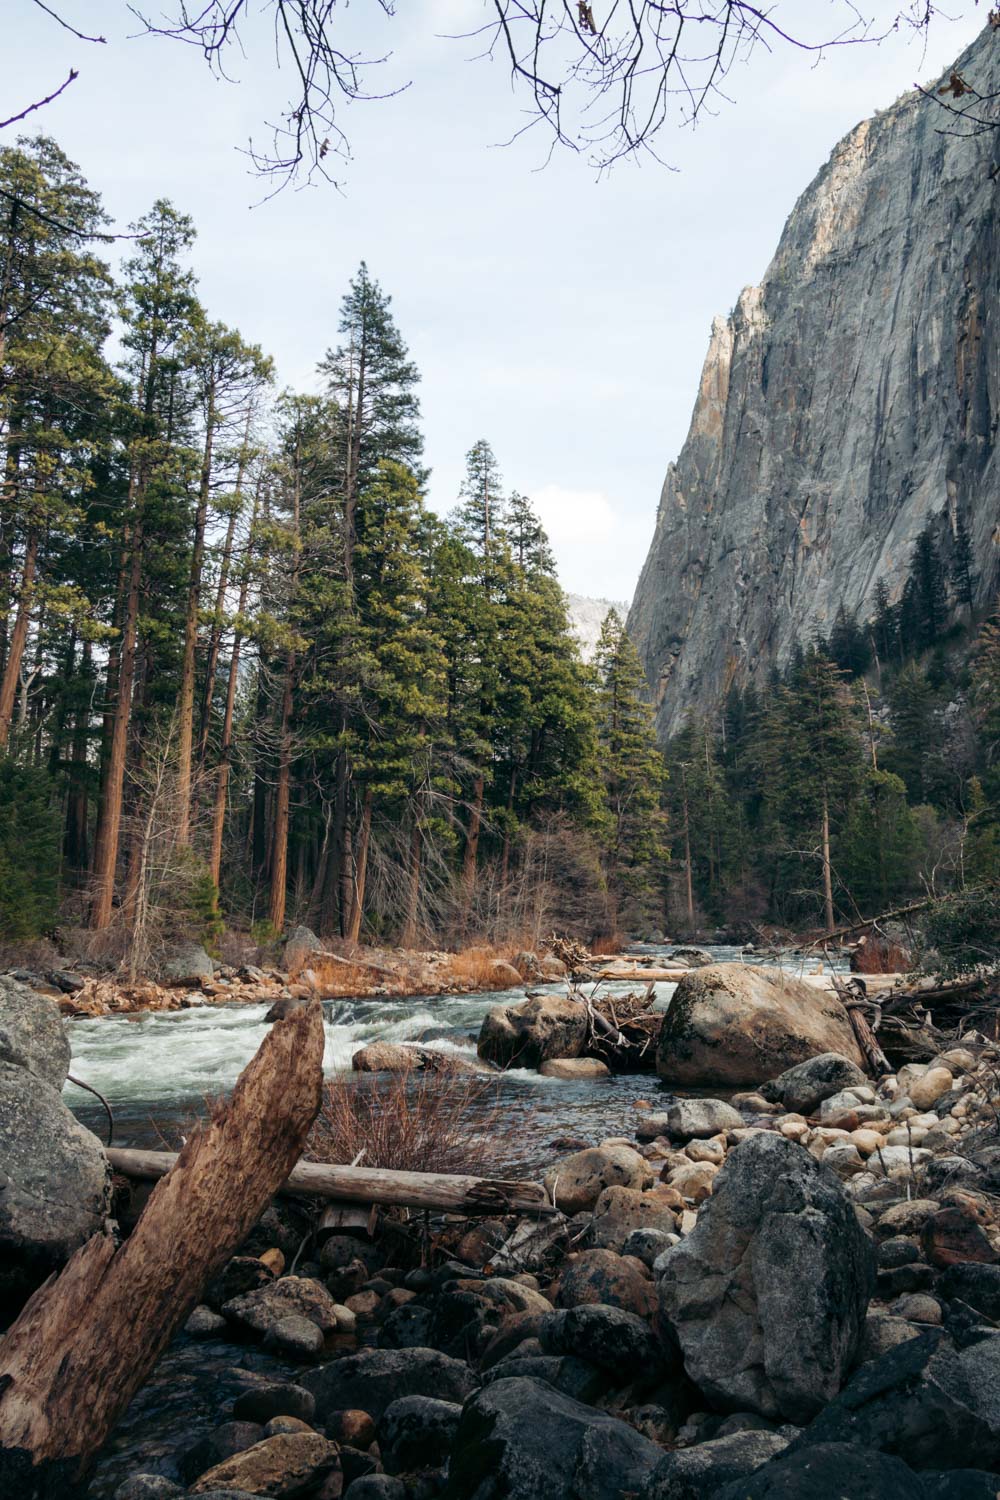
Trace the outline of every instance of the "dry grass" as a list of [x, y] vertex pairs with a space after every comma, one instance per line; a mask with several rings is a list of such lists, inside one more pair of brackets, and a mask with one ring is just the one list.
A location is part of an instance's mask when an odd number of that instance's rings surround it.
[[334, 1075], [324, 1086], [323, 1101], [308, 1142], [306, 1154], [309, 1159], [342, 1164], [349, 1164], [361, 1155], [360, 1166], [405, 1171], [487, 1175], [498, 1169], [499, 1105], [496, 1082], [473, 1076], [446, 1076], [413, 1072], [366, 1078], [345, 1074]]
[[383, 982], [385, 976], [365, 966], [340, 963], [315, 955], [309, 955], [300, 967], [299, 976], [308, 971], [315, 976], [318, 992], [326, 998], [341, 998], [367, 994], [375, 986]]

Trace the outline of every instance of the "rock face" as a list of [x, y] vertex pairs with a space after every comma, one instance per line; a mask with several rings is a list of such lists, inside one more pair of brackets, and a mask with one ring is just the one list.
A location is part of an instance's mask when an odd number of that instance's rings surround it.
[[724, 1084], [736, 1087], [754, 1085], [818, 1054], [834, 1052], [858, 1066], [863, 1062], [845, 1009], [835, 997], [777, 969], [721, 963], [687, 975], [679, 982], [660, 1032], [657, 1054], [657, 1071], [662, 1079], [673, 1084], [703, 1086]]
[[587, 1040], [587, 1014], [581, 1004], [561, 996], [545, 995], [516, 1004], [496, 1007], [489, 1012], [483, 1022], [478, 1042], [478, 1055], [484, 1060], [505, 1068], [513, 1066], [538, 1069], [549, 1058], [571, 1059], [579, 1056]]
[[[764, 682], [772, 663], [786, 664], [796, 643], [829, 632], [840, 604], [870, 619], [878, 579], [899, 599], [919, 533], [932, 521], [948, 561], [959, 515], [971, 536], [978, 603], [995, 598], [1000, 560], [995, 538], [998, 477], [994, 435], [1000, 308], [995, 275], [994, 134], [948, 134], [933, 103], [910, 91], [897, 104], [849, 132], [796, 204], [761, 286], [744, 289], [730, 318], [715, 320], [686, 444], [664, 481], [653, 540], [627, 621], [652, 688], [661, 734], [676, 732], [687, 712], [716, 704], [731, 683]], [[954, 66], [986, 96], [1000, 88], [1000, 49], [989, 27]]]
[[103, 1229], [110, 1209], [110, 1171], [98, 1138], [76, 1121], [59, 1094], [69, 1067], [69, 1047], [56, 1003], [9, 979], [0, 980], [0, 1299], [16, 1306], [30, 1290], [67, 1259], [87, 1238]]
[[773, 1420], [807, 1421], [836, 1395], [859, 1349], [875, 1275], [873, 1251], [839, 1182], [802, 1148], [774, 1134], [759, 1134], [738, 1145], [716, 1179], [713, 1194], [701, 1208], [695, 1230], [656, 1261], [661, 1309], [680, 1340], [687, 1372], [716, 1408], [732, 1411], [755, 1411]]
[[70, 1046], [57, 1004], [9, 977], [0, 975], [0, 1063], [26, 1069], [58, 1091], [62, 1089], [70, 1066]]

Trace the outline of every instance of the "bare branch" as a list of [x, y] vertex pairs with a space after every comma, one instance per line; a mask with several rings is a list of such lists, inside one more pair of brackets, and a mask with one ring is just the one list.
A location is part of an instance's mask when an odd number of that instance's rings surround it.
[[71, 69], [67, 78], [59, 87], [46, 97], [28, 106], [17, 114], [5, 120], [0, 121], [0, 129], [6, 128], [25, 119], [28, 115], [52, 102], [62, 94], [78, 77], [77, 70]]
[[64, 29], [79, 40], [91, 43], [106, 44], [106, 38], [102, 36], [92, 36], [79, 31], [69, 23], [56, 11], [51, 8], [41, 0], [33, 0], [34, 4]]

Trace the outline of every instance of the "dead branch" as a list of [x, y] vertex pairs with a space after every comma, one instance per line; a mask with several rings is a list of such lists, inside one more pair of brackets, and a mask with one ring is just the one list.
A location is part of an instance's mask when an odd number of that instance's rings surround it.
[[117, 1250], [111, 1236], [93, 1236], [59, 1273], [34, 1294], [0, 1344], [0, 1492], [29, 1500], [65, 1500], [83, 1483], [88, 1467], [116, 1421], [198, 1299], [206, 1281], [220, 1269], [251, 1228], [300, 1155], [320, 1103], [324, 1038], [321, 1007], [315, 1002], [275, 1025], [238, 1081], [231, 1099], [214, 1120], [190, 1139], [152, 1195], [130, 1238]]
[[[547, 1214], [552, 1211], [542, 1187], [537, 1183], [426, 1172], [409, 1172], [300, 1161], [287, 1175], [280, 1190], [289, 1193], [301, 1193], [346, 1203], [376, 1204], [470, 1214], [515, 1213]], [[153, 1180], [169, 1172], [175, 1159], [172, 1153], [115, 1148], [107, 1154], [114, 1168], [125, 1176], [141, 1180]]]

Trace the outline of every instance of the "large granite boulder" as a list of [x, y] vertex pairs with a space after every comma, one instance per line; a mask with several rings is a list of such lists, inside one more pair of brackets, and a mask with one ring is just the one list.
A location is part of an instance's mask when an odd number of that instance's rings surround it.
[[564, 996], [542, 995], [516, 1004], [494, 1007], [487, 1015], [482, 1024], [477, 1048], [479, 1057], [502, 1068], [515, 1067], [536, 1068], [550, 1058], [576, 1058], [582, 1053], [587, 1037], [587, 1012], [583, 1005]]
[[1, 1063], [0, 1072], [0, 1291], [16, 1299], [59, 1266], [92, 1235], [102, 1230], [110, 1210], [110, 1169], [98, 1138], [75, 1120], [54, 1086], [26, 1068]]
[[449, 1469], [449, 1500], [614, 1500], [636, 1491], [662, 1456], [662, 1450], [627, 1424], [598, 1409], [583, 1404], [532, 1377], [497, 1379], [466, 1403], [455, 1438]]
[[0, 1063], [24, 1068], [58, 1091], [62, 1089], [70, 1066], [70, 1045], [57, 1004], [8, 976], [0, 975]]
[[846, 1010], [835, 996], [775, 968], [720, 963], [686, 975], [678, 984], [660, 1031], [657, 1053], [657, 1073], [670, 1084], [693, 1086], [726, 1085], [736, 1088], [756, 1085], [817, 1054], [835, 1052], [860, 1066], [862, 1060]]
[[734, 1433], [667, 1453], [650, 1475], [641, 1493], [640, 1500], [699, 1500], [712, 1495], [724, 1484], [744, 1480], [783, 1451], [788, 1445], [788, 1438], [767, 1430], [748, 1430]]
[[918, 1476], [900, 1459], [844, 1444], [826, 1443], [789, 1455], [781, 1454], [746, 1477], [729, 1482], [711, 1492], [713, 1500], [876, 1500], [929, 1500]]
[[695, 1229], [656, 1261], [661, 1310], [678, 1335], [688, 1375], [717, 1409], [732, 1411], [755, 1411], [773, 1420], [808, 1421], [837, 1394], [856, 1357], [864, 1330], [867, 1306], [875, 1284], [875, 1254], [839, 1181], [804, 1149], [776, 1134], [762, 1133], [741, 1142], [715, 1180], [713, 1194], [701, 1207]]
[[284, 965], [289, 974], [295, 975], [305, 967], [311, 955], [322, 952], [324, 945], [312, 930], [300, 924], [292, 929], [285, 940], [284, 951]]

